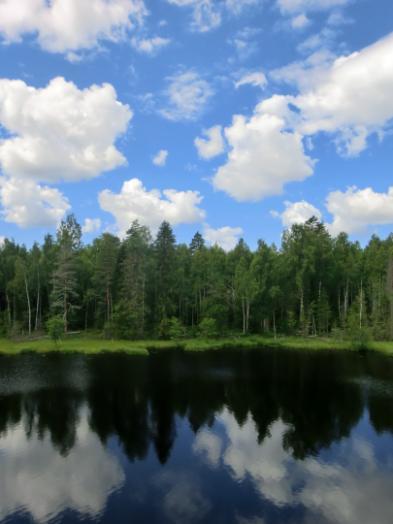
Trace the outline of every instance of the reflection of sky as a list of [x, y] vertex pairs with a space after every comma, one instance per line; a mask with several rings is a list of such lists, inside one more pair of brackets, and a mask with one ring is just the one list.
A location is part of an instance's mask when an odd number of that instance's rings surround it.
[[104, 510], [109, 494], [123, 485], [124, 475], [116, 458], [107, 452], [96, 435], [88, 429], [88, 413], [83, 409], [80, 414], [80, 421], [77, 427], [77, 437], [75, 445], [67, 456], [61, 456], [46, 435], [41, 441], [34, 435], [27, 439], [23, 424], [7, 430], [7, 434], [0, 439], [0, 520], [20, 510], [29, 512], [36, 522], [45, 522], [67, 508], [95, 518]]
[[[306, 509], [305, 522], [329, 522], [339, 524], [391, 524], [393, 512], [393, 460], [384, 464], [378, 463], [373, 445], [361, 438], [355, 437], [342, 444], [334, 461], [327, 462], [314, 457], [309, 457], [302, 461], [295, 460], [283, 447], [283, 435], [290, 428], [279, 419], [271, 425], [269, 433], [259, 446], [258, 441], [258, 434], [254, 423], [250, 417], [241, 428], [229, 411], [224, 411], [217, 420], [225, 428], [226, 438], [222, 439], [210, 430], [204, 429], [199, 432], [194, 443], [194, 451], [198, 454], [213, 468], [226, 467], [233, 479], [240, 481], [251, 479], [258, 493], [266, 500], [279, 507], [301, 505]], [[249, 520], [240, 518], [239, 522], [258, 522], [258, 518]]]
[[[218, 415], [212, 428], [204, 427], [194, 436], [186, 419], [177, 418], [177, 439], [169, 461], [163, 468], [151, 447], [148, 457], [142, 461], [128, 462], [120, 447], [106, 450], [88, 424], [89, 413], [84, 409], [80, 411], [75, 444], [67, 456], [62, 456], [53, 446], [47, 435], [41, 441], [34, 435], [27, 439], [24, 425], [10, 426], [0, 441], [0, 522], [22, 511], [28, 512], [36, 522], [44, 523], [68, 509], [98, 521], [112, 522], [113, 512], [104, 513], [110, 493], [116, 492], [117, 515], [142, 515], [145, 521], [178, 524], [205, 521], [233, 522], [237, 524], [267, 524], [271, 522], [284, 522], [310, 524], [391, 524], [393, 512], [393, 458], [380, 450], [387, 442], [391, 445], [391, 435], [370, 435], [370, 425], [365, 418], [353, 431], [351, 437], [335, 443], [321, 454], [297, 461], [283, 446], [284, 435], [291, 428], [280, 419], [272, 423], [262, 443], [258, 444], [258, 431], [250, 416], [241, 427], [226, 408]], [[288, 520], [284, 519], [285, 512], [292, 517]]]

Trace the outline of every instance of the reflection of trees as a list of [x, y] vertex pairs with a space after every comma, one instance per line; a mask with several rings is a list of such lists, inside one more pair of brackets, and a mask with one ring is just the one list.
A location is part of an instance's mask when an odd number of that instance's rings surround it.
[[381, 375], [386, 384], [393, 374], [393, 364], [382, 356], [370, 354], [363, 358], [351, 353], [321, 353], [315, 354], [280, 351], [236, 351], [196, 354], [169, 352], [152, 354], [148, 358], [123, 355], [104, 355], [82, 359], [85, 379], [78, 389], [75, 379], [75, 357], [81, 367], [81, 357], [70, 356], [59, 359], [30, 358], [24, 372], [34, 377], [31, 388], [23, 391], [17, 369], [25, 357], [21, 356], [0, 369], [0, 383], [5, 376], [9, 390], [0, 390], [0, 435], [12, 425], [23, 422], [27, 436], [35, 434], [42, 438], [49, 434], [54, 447], [64, 455], [74, 446], [81, 405], [88, 404], [90, 427], [104, 443], [111, 437], [116, 437], [130, 460], [144, 459], [151, 444], [160, 462], [165, 463], [169, 458], [176, 436], [176, 417], [186, 417], [195, 433], [205, 424], [212, 425], [216, 414], [226, 407], [232, 412], [240, 427], [251, 413], [256, 425], [259, 443], [264, 440], [272, 423], [280, 418], [291, 427], [284, 436], [284, 446], [298, 458], [303, 458], [348, 435], [361, 416], [367, 399], [372, 423], [377, 431], [389, 430], [393, 432], [391, 393], [375, 388], [364, 394], [364, 376], [377, 380]]
[[368, 394], [369, 398], [368, 402], [370, 419], [373, 426], [377, 432], [390, 431], [393, 433], [393, 404], [392, 400], [393, 388], [392, 378], [393, 374], [393, 358], [379, 359], [370, 358], [367, 356], [366, 363], [367, 375], [371, 378], [368, 390]]
[[141, 459], [146, 455], [148, 447], [148, 414], [146, 384], [146, 359], [137, 357], [131, 358], [124, 355], [119, 358], [109, 358], [105, 356], [94, 358], [89, 361], [89, 370], [91, 378], [91, 383], [86, 395], [90, 411], [90, 428], [97, 433], [100, 439], [104, 442], [111, 436], [117, 436], [130, 460]]

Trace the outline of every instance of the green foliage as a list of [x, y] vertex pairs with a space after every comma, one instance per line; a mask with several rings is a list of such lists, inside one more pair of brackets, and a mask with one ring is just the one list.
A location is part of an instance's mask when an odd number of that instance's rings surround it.
[[169, 319], [165, 317], [160, 321], [158, 332], [158, 335], [160, 339], [166, 340], [170, 338], [169, 331], [170, 326]]
[[364, 350], [369, 348], [371, 340], [371, 332], [367, 324], [367, 319], [365, 315], [365, 305], [362, 292], [359, 295], [352, 305], [349, 312], [346, 331], [347, 337], [354, 349], [360, 350]]
[[206, 338], [213, 338], [217, 337], [219, 333], [216, 320], [213, 318], [207, 317], [203, 319], [202, 320], [198, 327], [199, 333], [201, 337]]
[[53, 316], [46, 322], [46, 326], [48, 334], [52, 340], [56, 343], [61, 339], [64, 333], [64, 321], [62, 317], [60, 316]]
[[161, 339], [182, 338], [185, 331], [209, 338], [227, 333], [242, 334], [274, 334], [275, 339], [285, 334], [329, 337], [338, 330], [358, 346], [364, 346], [370, 336], [374, 340], [393, 340], [393, 234], [382, 240], [374, 235], [364, 249], [345, 234], [332, 238], [324, 225], [314, 218], [303, 224], [296, 224], [284, 233], [281, 246], [269, 245], [261, 240], [253, 252], [242, 239], [229, 253], [218, 246], [208, 246], [200, 233], [196, 233], [189, 245], [177, 244], [171, 225], [163, 221], [154, 240], [148, 228], [134, 220], [123, 239], [105, 232], [90, 245], [82, 245], [80, 226], [72, 214], [61, 223], [55, 238], [47, 234], [42, 245], [34, 244], [30, 250], [7, 239], [0, 245], [0, 332], [19, 337], [32, 332], [39, 333], [45, 318], [58, 315], [64, 320], [64, 328], [102, 330], [104, 338], [141, 339], [159, 335]]
[[107, 325], [111, 327], [116, 338], [127, 340], [132, 340], [138, 338], [139, 332], [137, 326], [137, 316], [135, 311], [131, 306], [131, 304], [124, 300], [121, 300], [115, 308], [113, 316], [113, 321]]
[[185, 336], [185, 331], [184, 327], [178, 318], [174, 317], [171, 317], [168, 322], [168, 334], [169, 338], [173, 340], [177, 340]]
[[347, 332], [348, 338], [353, 348], [358, 350], [362, 350], [369, 349], [371, 341], [371, 335], [370, 330], [366, 327], [359, 327], [356, 323], [350, 324], [348, 327]]

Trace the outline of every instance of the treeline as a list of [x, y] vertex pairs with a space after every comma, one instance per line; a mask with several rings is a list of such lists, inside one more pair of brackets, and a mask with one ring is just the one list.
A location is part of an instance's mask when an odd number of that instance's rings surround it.
[[344, 232], [333, 239], [323, 223], [313, 218], [284, 232], [280, 249], [259, 240], [257, 249], [252, 252], [242, 239], [233, 250], [227, 253], [218, 246], [207, 247], [201, 234], [196, 233], [189, 245], [177, 244], [170, 224], [163, 221], [154, 239], [148, 228], [134, 221], [123, 240], [107, 232], [88, 245], [82, 245], [80, 226], [71, 214], [59, 226], [56, 237], [47, 234], [42, 245], [34, 244], [30, 250], [7, 239], [0, 249], [0, 330], [3, 335], [15, 336], [44, 331], [47, 320], [53, 317], [61, 319], [65, 330], [101, 329], [107, 337], [132, 338], [150, 337], [214, 336], [236, 332], [253, 333], [316, 335], [339, 334], [356, 331], [366, 332], [376, 339], [393, 339], [393, 234], [382, 240], [374, 235], [363, 249], [358, 242], [351, 242]]

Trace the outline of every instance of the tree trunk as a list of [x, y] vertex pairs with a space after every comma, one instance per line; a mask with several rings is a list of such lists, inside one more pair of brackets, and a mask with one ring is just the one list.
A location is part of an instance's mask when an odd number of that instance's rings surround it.
[[246, 299], [246, 333], [250, 332], [249, 331], [249, 327], [250, 309], [250, 303], [248, 299]]
[[341, 302], [341, 290], [339, 287], [338, 294], [338, 313], [339, 323], [342, 324], [342, 319]]
[[278, 338], [277, 337], [276, 326], [276, 312], [274, 308], [273, 310], [273, 325], [274, 339]]
[[68, 330], [68, 326], [67, 309], [67, 305], [68, 307], [67, 300], [67, 290], [65, 287], [64, 292], [64, 305], [63, 303], [64, 310], [63, 314], [64, 324], [64, 331], [66, 334]]
[[29, 336], [31, 336], [32, 326], [32, 320], [31, 309], [30, 296], [28, 287], [28, 283], [26, 273], [24, 275], [24, 279], [26, 295], [28, 310], [28, 322]]
[[11, 315], [11, 307], [8, 292], [6, 292], [7, 311], [8, 321], [9, 326], [11, 326], [12, 322]]
[[348, 303], [349, 287], [349, 283], [347, 278], [346, 284], [344, 296], [344, 321], [345, 321], [347, 317], [348, 307]]
[[35, 326], [35, 331], [39, 330], [38, 329], [39, 323], [39, 319], [40, 299], [40, 276], [38, 271], [37, 278], [37, 296], [36, 307]]
[[242, 300], [242, 315], [243, 335], [246, 334], [246, 316], [245, 301], [243, 297]]

